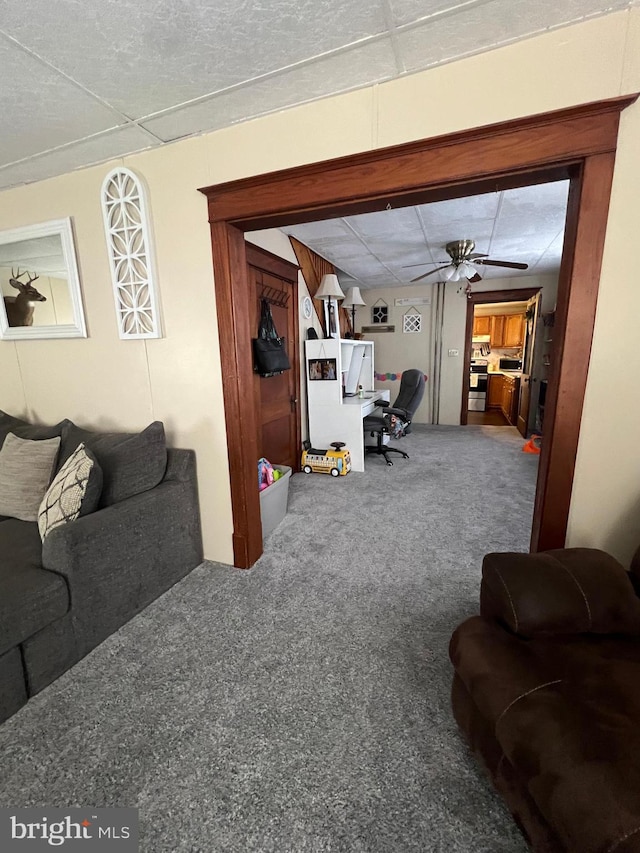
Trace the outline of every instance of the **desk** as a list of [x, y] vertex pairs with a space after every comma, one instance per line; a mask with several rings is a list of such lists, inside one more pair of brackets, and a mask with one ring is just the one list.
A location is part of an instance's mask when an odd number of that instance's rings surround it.
[[310, 436], [313, 447], [326, 448], [336, 441], [343, 441], [350, 452], [352, 471], [364, 472], [364, 444], [363, 419], [376, 409], [375, 400], [382, 400], [388, 403], [390, 399], [390, 390], [368, 392], [370, 396], [363, 399], [357, 397], [345, 397], [340, 404], [317, 405], [310, 427]]

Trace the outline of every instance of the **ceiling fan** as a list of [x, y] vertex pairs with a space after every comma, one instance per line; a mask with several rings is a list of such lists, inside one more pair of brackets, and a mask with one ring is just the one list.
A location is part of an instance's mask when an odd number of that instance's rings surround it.
[[[449, 242], [445, 245], [445, 249], [451, 260], [446, 264], [439, 266], [434, 269], [411, 280], [411, 284], [440, 271], [445, 280], [458, 281], [465, 278], [472, 284], [483, 279], [476, 267], [480, 265], [492, 266], [523, 270], [528, 269], [528, 264], [515, 262], [510, 262], [490, 259], [486, 254], [474, 253], [475, 241], [468, 239]], [[410, 266], [419, 266], [424, 264], [418, 264]]]

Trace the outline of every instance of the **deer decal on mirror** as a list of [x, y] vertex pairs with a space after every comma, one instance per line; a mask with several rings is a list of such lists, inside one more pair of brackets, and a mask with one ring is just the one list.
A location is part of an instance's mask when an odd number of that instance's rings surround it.
[[0, 231], [0, 346], [4, 340], [22, 340], [87, 337], [71, 218], [38, 223]]
[[[4, 296], [4, 301], [8, 325], [11, 327], [32, 326], [36, 302], [46, 302], [46, 297], [31, 284], [40, 277], [36, 274], [32, 278], [27, 271], [20, 273], [19, 268], [16, 274], [13, 270], [9, 281], [10, 285], [19, 291], [18, 296]], [[26, 275], [28, 279], [27, 283], [18, 280]]]

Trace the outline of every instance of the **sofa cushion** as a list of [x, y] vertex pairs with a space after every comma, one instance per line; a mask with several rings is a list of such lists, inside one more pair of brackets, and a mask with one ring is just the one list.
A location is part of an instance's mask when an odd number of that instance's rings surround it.
[[458, 675], [490, 731], [494, 733], [502, 753], [545, 821], [561, 839], [563, 850], [597, 853], [630, 849], [621, 842], [640, 827], [638, 811], [639, 776], [636, 760], [640, 745], [640, 640], [618, 636], [589, 634], [566, 635], [525, 640], [478, 616], [460, 625], [452, 637], [450, 655]]
[[481, 612], [483, 616], [499, 621], [511, 631], [525, 637], [578, 633], [612, 633], [634, 635], [640, 634], [640, 599], [636, 596], [627, 572], [613, 557], [598, 549], [568, 548], [533, 554], [511, 553], [492, 553], [485, 556], [482, 569]]
[[[532, 796], [540, 812], [559, 837], [565, 849], [589, 853], [637, 848], [637, 838], [631, 848], [618, 846], [631, 835], [637, 833], [640, 822], [638, 810], [639, 780], [637, 756], [640, 750], [640, 646], [634, 639], [594, 638], [574, 639], [567, 652], [573, 664], [566, 677], [532, 692], [511, 704], [496, 724], [496, 736], [507, 758]], [[564, 657], [565, 648], [556, 651]]]
[[36, 521], [40, 504], [51, 480], [60, 444], [60, 437], [38, 440], [23, 439], [9, 432], [0, 451], [0, 513], [12, 517], [26, 521]]
[[62, 442], [59, 465], [63, 464], [78, 446], [81, 442], [93, 452], [103, 472], [103, 486], [99, 506], [108, 506], [153, 488], [161, 482], [166, 471], [167, 455], [163, 422], [155, 421], [138, 434], [114, 433], [101, 433], [85, 430], [68, 421], [63, 430]]
[[45, 494], [38, 511], [38, 527], [43, 540], [49, 532], [58, 526], [94, 511], [97, 507], [102, 489], [102, 471], [93, 453], [81, 443], [60, 469]]
[[0, 655], [22, 642], [67, 612], [70, 603], [67, 585], [62, 576], [42, 568], [41, 561], [42, 546], [37, 524], [14, 519], [10, 519], [0, 525], [0, 610]]
[[8, 414], [0, 409], [0, 447], [2, 447], [7, 434], [10, 432], [22, 438], [36, 440], [49, 439], [57, 436], [61, 436], [63, 428], [67, 422], [66, 419], [52, 426], [31, 424], [21, 419]]

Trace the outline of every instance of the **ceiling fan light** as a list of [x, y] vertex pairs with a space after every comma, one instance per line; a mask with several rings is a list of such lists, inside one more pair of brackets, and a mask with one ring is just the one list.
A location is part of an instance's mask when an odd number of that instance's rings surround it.
[[442, 270], [442, 274], [446, 280], [456, 281], [459, 280], [459, 276], [457, 267], [452, 264]]
[[473, 264], [467, 261], [464, 261], [459, 265], [458, 270], [462, 276], [469, 278], [476, 274], [477, 271]]

